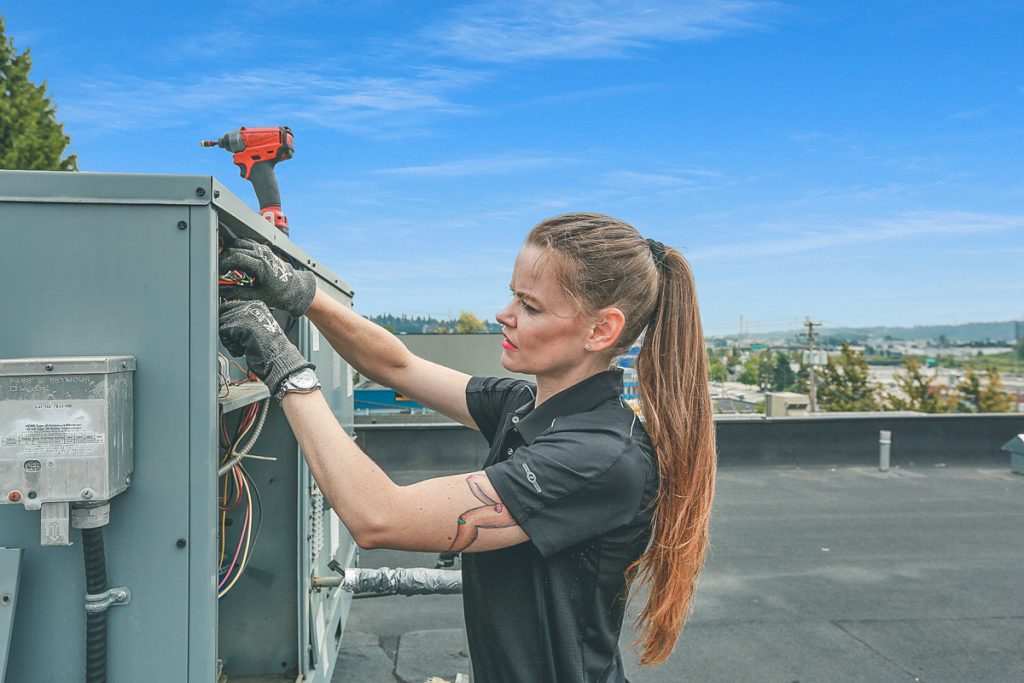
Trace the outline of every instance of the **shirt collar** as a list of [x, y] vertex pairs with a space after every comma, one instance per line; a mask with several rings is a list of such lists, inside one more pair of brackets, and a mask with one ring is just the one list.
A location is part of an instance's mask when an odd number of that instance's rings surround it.
[[619, 369], [612, 369], [591, 376], [549, 398], [539, 408], [535, 408], [535, 400], [532, 400], [512, 412], [513, 416], [518, 418], [516, 426], [525, 443], [529, 445], [542, 433], [552, 426], [556, 418], [589, 411], [606, 401], [621, 395], [623, 370]]

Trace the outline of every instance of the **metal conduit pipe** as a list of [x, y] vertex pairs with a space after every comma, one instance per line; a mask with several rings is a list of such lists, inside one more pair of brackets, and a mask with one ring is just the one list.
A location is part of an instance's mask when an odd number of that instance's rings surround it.
[[[87, 596], [100, 596], [109, 590], [102, 528], [109, 523], [109, 502], [100, 502], [92, 504], [83, 504], [72, 509], [72, 526], [81, 530], [83, 542], [83, 553]], [[107, 611], [103, 611], [87, 611], [86, 636], [86, 683], [107, 683]]]
[[265, 399], [262, 403], [258, 417], [252, 433], [245, 444], [239, 448], [231, 458], [218, 468], [218, 477], [223, 476], [248, 455], [249, 451], [259, 437], [265, 425], [270, 403], [270, 399]]
[[[107, 612], [87, 613], [86, 646], [86, 683], [107, 683]], [[108, 587], [102, 527], [90, 529], [82, 529], [83, 547], [87, 593], [97, 595], [105, 593]]]

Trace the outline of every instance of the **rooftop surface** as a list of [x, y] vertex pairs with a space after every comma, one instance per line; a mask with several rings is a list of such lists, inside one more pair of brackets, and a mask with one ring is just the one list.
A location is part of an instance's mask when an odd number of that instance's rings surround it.
[[[720, 468], [709, 558], [697, 589], [693, 613], [670, 660], [657, 668], [639, 667], [628, 645], [634, 633], [625, 627], [621, 646], [632, 683], [771, 681], [785, 682], [846, 681], [1010, 682], [1024, 680], [1024, 476], [1011, 474], [1009, 468], [945, 467], [904, 467], [884, 473], [872, 468], [735, 466]], [[469, 666], [461, 655], [461, 596], [373, 598], [353, 602], [334, 682], [417, 681], [434, 675], [451, 681]], [[382, 551], [363, 552], [361, 566], [433, 566], [436, 555]], [[391, 473], [402, 484], [442, 473], [411, 471]]]

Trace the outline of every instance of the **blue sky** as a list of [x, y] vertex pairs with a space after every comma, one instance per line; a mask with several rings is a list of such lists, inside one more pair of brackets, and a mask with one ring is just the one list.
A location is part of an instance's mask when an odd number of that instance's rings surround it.
[[45, 80], [84, 171], [213, 174], [252, 204], [254, 196], [222, 150], [201, 150], [197, 141], [245, 125], [290, 125], [296, 134], [296, 157], [277, 168], [293, 238], [353, 285], [359, 312], [448, 316], [466, 309], [488, 318], [504, 303], [513, 258], [529, 228], [544, 217], [571, 211], [598, 211], [630, 221], [646, 235], [680, 248], [693, 264], [708, 334], [735, 333], [743, 315], [751, 332], [794, 328], [807, 314], [832, 326], [924, 324], [1024, 318], [1024, 42], [1024, 5], [1016, 2], [837, 2], [528, 0], [454, 3], [252, 1], [211, 3], [18, 2], [2, 10], [17, 48], [32, 48], [35, 81]]

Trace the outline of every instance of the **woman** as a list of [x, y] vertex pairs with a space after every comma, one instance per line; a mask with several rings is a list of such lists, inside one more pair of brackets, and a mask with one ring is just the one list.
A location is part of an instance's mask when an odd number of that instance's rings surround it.
[[[476, 681], [624, 681], [618, 638], [628, 591], [646, 587], [646, 602], [637, 619], [641, 663], [658, 665], [670, 655], [684, 621], [706, 551], [715, 477], [715, 448], [703, 337], [691, 271], [678, 251], [642, 237], [632, 226], [598, 214], [571, 214], [546, 220], [533, 228], [516, 260], [511, 281], [512, 300], [495, 318], [503, 326], [502, 363], [507, 370], [536, 376], [536, 382], [472, 377], [414, 356], [395, 337], [317, 290], [313, 274], [292, 270], [264, 246], [249, 243], [229, 252], [221, 267], [244, 269], [256, 278], [257, 288], [232, 292], [308, 317], [341, 355], [363, 375], [479, 431], [492, 447], [483, 470], [398, 487], [347, 437], [318, 391], [308, 364], [286, 340], [262, 303], [227, 302], [222, 310], [221, 337], [231, 353], [243, 354], [279, 397], [317, 483], [361, 547], [462, 552], [466, 622]], [[644, 332], [637, 374], [645, 422], [621, 402], [621, 372], [613, 364]]]

